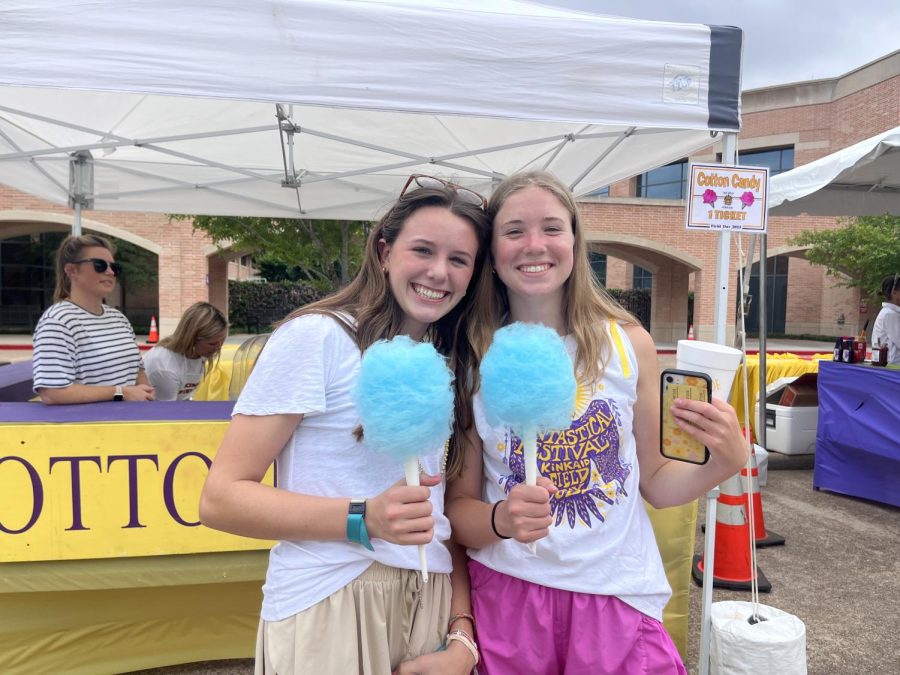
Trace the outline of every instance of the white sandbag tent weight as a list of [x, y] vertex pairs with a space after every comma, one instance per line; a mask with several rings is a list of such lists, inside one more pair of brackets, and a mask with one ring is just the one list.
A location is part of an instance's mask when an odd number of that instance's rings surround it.
[[[259, 0], [6, 0], [0, 8], [0, 182], [57, 203], [70, 201], [70, 156], [79, 151], [94, 174], [80, 201], [92, 209], [297, 217], [371, 219], [388, 203], [411, 172], [439, 173], [485, 193], [497, 178], [524, 168], [550, 168], [581, 194], [683, 157], [712, 142], [710, 132], [739, 130], [741, 32], [736, 28], [640, 21], [572, 12], [511, 0]], [[288, 120], [276, 120], [276, 103]]]

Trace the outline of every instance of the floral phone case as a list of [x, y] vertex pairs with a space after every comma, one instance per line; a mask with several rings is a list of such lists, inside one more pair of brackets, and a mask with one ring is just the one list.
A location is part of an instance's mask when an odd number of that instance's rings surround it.
[[709, 450], [705, 446], [679, 427], [670, 411], [673, 401], [677, 398], [709, 402], [713, 385], [706, 374], [667, 368], [661, 375], [661, 439], [660, 450], [662, 455], [671, 459], [704, 465], [709, 459]]

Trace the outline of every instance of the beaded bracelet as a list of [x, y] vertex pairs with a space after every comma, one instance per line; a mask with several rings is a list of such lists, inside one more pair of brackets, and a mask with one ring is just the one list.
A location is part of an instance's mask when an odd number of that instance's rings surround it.
[[469, 650], [474, 660], [474, 664], [477, 668], [480, 658], [477, 646], [469, 635], [465, 631], [459, 630], [449, 632], [446, 638], [446, 643], [448, 646], [451, 641], [458, 641]]
[[473, 615], [469, 613], [463, 612], [458, 612], [450, 617], [448, 624], [448, 632], [454, 623], [459, 620], [463, 619], [467, 619], [471, 622], [473, 627], [475, 626], [475, 619]]
[[500, 500], [495, 502], [492, 509], [491, 518], [491, 527], [494, 533], [498, 538], [506, 540], [511, 537], [500, 534], [496, 527], [495, 521], [496, 513], [498, 507], [504, 500]]

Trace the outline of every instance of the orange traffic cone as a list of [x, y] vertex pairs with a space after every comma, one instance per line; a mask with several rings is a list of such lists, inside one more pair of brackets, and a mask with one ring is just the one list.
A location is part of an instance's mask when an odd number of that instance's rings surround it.
[[148, 344], [157, 344], [159, 337], [155, 315], [151, 319], [149, 334], [147, 341]]
[[[714, 587], [736, 590], [750, 590], [754, 572], [751, 562], [749, 521], [746, 516], [744, 495], [739, 475], [736, 474], [721, 484], [716, 510], [716, 523], [713, 578]], [[703, 556], [698, 555], [693, 558], [692, 577], [699, 586], [703, 584], [704, 563]], [[757, 569], [757, 583], [759, 592], [771, 592], [771, 584], [761, 570]]]
[[[765, 547], [785, 544], [785, 538], [771, 531], [767, 531], [765, 526], [758, 475], [758, 468], [755, 453], [751, 453], [751, 481], [752, 491], [750, 495], [745, 494], [744, 508], [753, 508], [755, 542], [757, 547]], [[741, 479], [742, 485], [746, 485], [747, 470], [745, 466], [741, 471]]]
[[690, 324], [687, 337], [688, 340], [694, 340], [695, 338], [693, 324]]

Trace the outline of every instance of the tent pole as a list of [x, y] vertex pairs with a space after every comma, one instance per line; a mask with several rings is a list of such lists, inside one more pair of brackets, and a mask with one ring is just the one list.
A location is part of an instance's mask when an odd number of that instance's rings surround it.
[[767, 384], [766, 365], [767, 307], [766, 297], [767, 287], [767, 237], [764, 232], [760, 235], [759, 276], [759, 319], [758, 323], [759, 335], [759, 418], [756, 431], [757, 442], [761, 447], [766, 448], [766, 388]]
[[80, 237], [82, 233], [81, 216], [81, 206], [80, 202], [75, 202], [74, 207], [74, 214], [72, 230], [72, 236]]
[[[701, 675], [708, 675], [711, 632], [711, 613], [715, 544], [716, 510], [719, 488], [715, 487], [707, 493], [703, 586], [702, 590], [703, 600], [702, 605], [700, 659], [699, 670]], [[724, 231], [719, 233], [716, 276], [716, 290], [714, 314], [715, 343], [725, 345], [726, 337], [730, 251], [730, 232]], [[726, 132], [723, 138], [722, 163], [726, 165], [737, 165], [737, 134], [733, 132]]]
[[[724, 345], [726, 344], [727, 315], [730, 259], [730, 246], [731, 234], [728, 230], [719, 232], [716, 277], [716, 292], [714, 308], [714, 342]], [[723, 136], [722, 164], [727, 165], [737, 165], [737, 134], [733, 132], [725, 132]]]
[[700, 652], [699, 675], [708, 675], [710, 667], [711, 613], [715, 548], [716, 506], [720, 490], [718, 486], [713, 488], [707, 493], [705, 541], [702, 595], [702, 616], [700, 646]]

